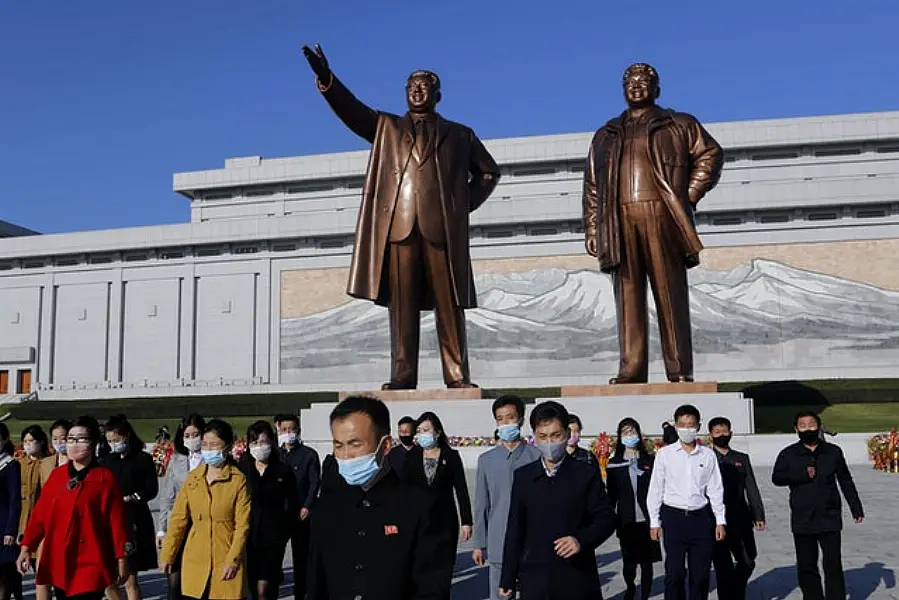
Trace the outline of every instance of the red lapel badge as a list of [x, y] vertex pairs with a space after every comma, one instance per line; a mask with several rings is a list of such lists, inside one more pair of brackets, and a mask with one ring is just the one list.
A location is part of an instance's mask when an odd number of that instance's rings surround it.
[[384, 531], [386, 536], [394, 535], [398, 535], [398, 530], [397, 526], [393, 525], [385, 525], [384, 527]]

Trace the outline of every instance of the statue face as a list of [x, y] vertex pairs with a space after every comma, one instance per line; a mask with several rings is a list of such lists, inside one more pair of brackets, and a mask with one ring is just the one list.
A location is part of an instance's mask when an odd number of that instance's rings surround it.
[[419, 113], [432, 112], [439, 99], [439, 92], [433, 88], [433, 84], [429, 78], [425, 76], [417, 76], [412, 78], [408, 81], [406, 86], [408, 107], [411, 112]]
[[624, 84], [624, 93], [626, 101], [630, 107], [645, 107], [653, 104], [658, 95], [659, 90], [658, 83], [649, 74], [643, 73], [635, 73], [628, 76]]

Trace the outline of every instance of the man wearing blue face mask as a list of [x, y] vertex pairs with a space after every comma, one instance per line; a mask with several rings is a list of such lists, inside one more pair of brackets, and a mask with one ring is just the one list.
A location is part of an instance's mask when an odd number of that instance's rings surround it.
[[496, 447], [480, 455], [478, 461], [475, 492], [474, 541], [473, 561], [480, 566], [489, 563], [489, 587], [492, 600], [499, 600], [500, 577], [502, 569], [502, 550], [505, 537], [514, 471], [520, 467], [538, 461], [541, 455], [538, 449], [522, 442], [519, 430], [524, 421], [524, 404], [520, 397], [508, 395], [497, 398], [492, 407], [497, 430], [495, 434], [499, 442]]
[[391, 446], [389, 410], [380, 400], [362, 396], [350, 396], [336, 406], [330, 416], [334, 458], [337, 473], [327, 483], [327, 492], [319, 498], [312, 524], [307, 596], [311, 600], [342, 598], [363, 598], [367, 600], [431, 600], [440, 597], [439, 540], [428, 516], [430, 507], [426, 493], [402, 482], [386, 458]]
[[521, 600], [601, 600], [602, 592], [595, 560], [595, 549], [615, 532], [616, 519], [598, 469], [568, 456], [567, 450], [569, 413], [560, 403], [548, 401], [535, 406], [529, 418], [541, 460], [516, 470], [514, 477], [503, 554], [503, 563], [499, 593], [502, 598], [510, 598], [518, 587]]

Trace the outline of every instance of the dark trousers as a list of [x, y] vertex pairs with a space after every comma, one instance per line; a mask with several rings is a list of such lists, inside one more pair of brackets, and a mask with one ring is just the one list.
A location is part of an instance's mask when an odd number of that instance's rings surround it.
[[[662, 524], [665, 552], [665, 600], [707, 600], [709, 595], [710, 571], [715, 540], [714, 534], [715, 522], [710, 507], [690, 513], [663, 505], [660, 513]], [[685, 595], [685, 585], [688, 579], [689, 570], [689, 592]]]
[[295, 600], [302, 600], [306, 597], [307, 587], [307, 567], [311, 534], [309, 524], [309, 519], [303, 521], [298, 519], [294, 525], [290, 540], [292, 554], [293, 568], [293, 588]]
[[647, 279], [652, 290], [656, 305], [664, 365], [669, 378], [693, 376], [693, 363], [689, 297], [686, 268], [677, 227], [664, 201], [658, 200], [623, 204], [621, 208], [621, 226], [623, 251], [622, 264], [612, 277], [616, 302], [620, 350], [619, 378], [626, 382], [646, 382], [648, 378], [648, 349], [649, 345], [647, 293]]
[[[798, 584], [803, 593], [804, 600], [842, 600], [846, 598], [846, 588], [841, 559], [841, 532], [829, 532], [820, 534], [804, 535], [793, 534], [797, 557], [797, 566]], [[822, 584], [818, 567], [819, 545], [821, 550], [824, 575], [824, 590]]]
[[421, 309], [425, 294], [429, 295], [433, 302], [444, 379], [447, 384], [470, 379], [464, 311], [456, 303], [446, 246], [436, 245], [423, 237], [417, 225], [403, 242], [389, 244], [389, 277], [390, 299], [388, 308], [390, 324], [392, 365], [391, 382], [413, 387], [417, 386], [420, 337]]
[[746, 596], [747, 585], [755, 566], [755, 559], [757, 554], [752, 526], [728, 526], [725, 539], [714, 544], [713, 562], [716, 574], [718, 597], [736, 600], [744, 600]]

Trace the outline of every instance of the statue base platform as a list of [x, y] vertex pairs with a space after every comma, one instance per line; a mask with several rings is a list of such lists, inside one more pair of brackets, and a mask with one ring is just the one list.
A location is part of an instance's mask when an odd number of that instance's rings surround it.
[[604, 385], [562, 385], [560, 394], [562, 398], [585, 397], [631, 396], [641, 396], [679, 394], [713, 394], [718, 392], [718, 382], [655, 382], [647, 383]]
[[440, 401], [465, 400], [477, 400], [482, 398], [482, 390], [478, 388], [437, 388], [433, 389], [395, 390], [375, 390], [344, 392], [339, 392], [338, 396], [339, 402], [352, 395], [362, 395], [374, 397], [386, 403], [399, 402]]

